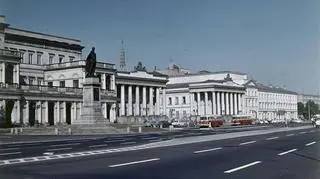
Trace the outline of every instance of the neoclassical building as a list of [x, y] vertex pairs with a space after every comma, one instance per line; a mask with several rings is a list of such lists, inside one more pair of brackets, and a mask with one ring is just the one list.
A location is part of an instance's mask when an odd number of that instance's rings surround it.
[[[36, 123], [46, 123], [50, 125], [61, 123], [71, 124], [80, 118], [82, 102], [82, 84], [85, 74], [84, 66], [85, 62], [82, 58], [82, 51], [83, 47], [79, 40], [28, 31], [21, 29], [12, 28], [5, 21], [5, 16], [0, 16], [0, 91], [1, 106], [5, 109], [7, 115], [11, 115], [11, 119], [13, 123], [32, 125]], [[112, 121], [116, 121], [116, 108], [117, 98], [115, 88], [115, 82], [116, 70], [114, 64], [98, 62], [96, 71], [101, 83], [101, 98], [102, 112], [106, 120]]]

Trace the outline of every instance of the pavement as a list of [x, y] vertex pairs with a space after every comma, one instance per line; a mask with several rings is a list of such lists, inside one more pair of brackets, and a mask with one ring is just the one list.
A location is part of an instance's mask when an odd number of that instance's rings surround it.
[[[315, 178], [319, 178], [320, 172], [320, 130], [307, 126], [297, 128], [286, 128], [264, 129], [248, 131], [241, 131], [211, 135], [214, 130], [194, 130], [176, 134], [181, 136], [174, 138], [157, 134], [144, 134], [128, 136], [116, 136], [92, 140], [60, 142], [49, 142], [44, 145], [36, 143], [26, 144], [9, 144], [1, 145], [0, 152], [3, 164], [0, 168], [0, 178], [127, 178], [153, 178], [158, 179], [167, 178], [171, 179], [186, 178], [288, 178]], [[37, 156], [41, 150], [41, 155], [45, 160], [38, 157], [36, 162], [29, 162], [25, 157]], [[197, 132], [199, 135], [185, 136], [180, 135], [190, 135]]]

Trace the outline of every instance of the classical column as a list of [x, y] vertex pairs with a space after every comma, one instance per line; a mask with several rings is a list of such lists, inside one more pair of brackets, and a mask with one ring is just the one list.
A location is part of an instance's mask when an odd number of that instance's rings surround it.
[[128, 116], [132, 116], [132, 107], [133, 109], [132, 104], [132, 87], [130, 84], [128, 87]]
[[234, 110], [233, 103], [234, 105], [233, 93], [230, 93], [230, 114], [233, 115], [234, 115]]
[[101, 89], [106, 89], [106, 75], [104, 72], [101, 77], [102, 78], [101, 81]]
[[1, 82], [5, 83], [5, 67], [6, 63], [4, 61], [2, 64], [1, 62], [2, 69], [1, 74], [2, 72], [1, 77], [2, 77]]
[[103, 112], [104, 119], [105, 118], [107, 118], [107, 103], [105, 102], [103, 102], [103, 108], [102, 106]]
[[112, 123], [116, 121], [116, 111], [115, 113], [116, 104], [114, 103], [113, 102], [110, 108], [110, 122], [112, 122]]
[[221, 115], [221, 99], [220, 101], [221, 97], [221, 92], [217, 92], [217, 115]]
[[21, 110], [21, 105], [20, 100], [15, 101], [16, 105], [15, 103], [16, 107], [16, 117], [15, 122], [21, 124], [22, 120], [21, 122], [21, 112], [20, 114]]
[[57, 110], [56, 109], [57, 113], [55, 123], [61, 123], [61, 119], [60, 110], [60, 102], [58, 101], [56, 102]]
[[234, 100], [235, 106], [234, 104], [235, 115], [238, 115], [238, 106], [237, 93], [235, 93], [233, 94], [234, 98]]
[[200, 106], [201, 103], [200, 92], [197, 92], [197, 115], [200, 115], [200, 110], [201, 104]]
[[136, 105], [135, 110], [135, 116], [139, 116], [140, 114], [140, 98], [139, 94], [140, 90], [139, 92], [140, 89], [139, 86], [136, 86], [136, 88], [135, 93], [136, 91], [135, 100], [135, 107]]
[[30, 123], [29, 122], [29, 103], [31, 102], [27, 101], [26, 100], [26, 104], [24, 105], [26, 105], [25, 109], [25, 113], [24, 124]]
[[205, 101], [204, 106], [205, 104], [204, 111], [205, 109], [204, 114], [207, 115], [208, 115], [208, 104], [209, 106], [208, 99], [208, 92], [204, 92], [204, 96], [205, 100], [204, 98]]
[[212, 114], [214, 115], [218, 114], [216, 112], [216, 96], [214, 90], [212, 93], [212, 111], [213, 109]]
[[63, 123], [67, 123], [66, 118], [66, 102], [64, 102], [66, 101], [62, 102], [62, 118], [61, 116], [62, 120], [61, 122]]
[[225, 93], [226, 97], [226, 115], [229, 115], [230, 114], [229, 107], [230, 107], [229, 104], [229, 93], [227, 92]]
[[153, 115], [154, 113], [153, 98], [153, 87], [149, 87], [149, 110], [148, 115]]
[[194, 93], [191, 92], [190, 95], [190, 115], [194, 115]]
[[39, 108], [38, 109], [38, 122], [42, 124], [43, 123], [42, 114], [42, 101], [38, 101]]
[[241, 97], [241, 95], [242, 94], [238, 93], [238, 110], [241, 111], [242, 111]]
[[142, 101], [142, 115], [145, 116], [146, 114], [147, 106], [146, 102], [147, 103], [146, 88], [146, 86], [143, 86], [143, 94], [142, 98], [143, 96]]
[[222, 107], [222, 115], [225, 115], [226, 113], [225, 109], [226, 111], [225, 104], [225, 92], [221, 92], [221, 101], [222, 105], [221, 103]]
[[121, 85], [121, 93], [120, 97], [121, 99], [120, 104], [121, 102], [120, 111], [120, 116], [125, 116], [125, 86], [123, 85]]
[[156, 108], [155, 115], [160, 115], [160, 89], [158, 86], [156, 89], [156, 101], [155, 105], [156, 103]]
[[16, 66], [17, 70], [16, 74], [17, 72], [16, 79], [16, 83], [19, 84], [20, 84], [20, 64], [17, 64]]
[[111, 86], [111, 90], [115, 90], [116, 89], [115, 84], [115, 75], [111, 75], [110, 78], [111, 78], [110, 82]]
[[162, 91], [162, 96], [163, 110], [163, 115], [167, 115], [167, 99], [166, 90], [164, 87]]

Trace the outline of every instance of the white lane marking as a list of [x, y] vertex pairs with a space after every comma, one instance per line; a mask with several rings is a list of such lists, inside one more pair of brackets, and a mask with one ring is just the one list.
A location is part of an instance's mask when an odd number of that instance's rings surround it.
[[256, 161], [251, 163], [250, 163], [236, 168], [225, 171], [223, 172], [226, 173], [230, 173], [243, 169], [251, 166], [256, 165], [262, 162], [260, 161]]
[[102, 147], [106, 147], [108, 145], [106, 144], [103, 144], [99, 145], [95, 145], [89, 146], [89, 148]]
[[22, 152], [11, 152], [9, 153], [0, 153], [0, 156], [7, 155], [11, 155], [20, 154]]
[[306, 144], [305, 145], [305, 146], [309, 146], [315, 144], [317, 142], [314, 141]]
[[250, 141], [248, 142], [241, 143], [238, 145], [242, 146], [240, 145], [245, 145], [257, 142], [255, 141]]
[[47, 152], [43, 153], [43, 155], [53, 155], [55, 153], [53, 152]]
[[64, 150], [68, 150], [73, 149], [71, 147], [69, 148], [60, 148], [48, 149], [45, 151], [57, 151]]
[[82, 143], [71, 143], [67, 144], [60, 144], [50, 145], [50, 147], [55, 147], [68, 146], [80, 145]]
[[222, 149], [223, 148], [220, 147], [216, 148], [208, 149], [196, 151], [192, 152], [195, 154], [207, 152], [214, 151]]
[[119, 143], [122, 145], [135, 144], [137, 142], [125, 142], [123, 143]]
[[108, 166], [111, 168], [118, 167], [130, 165], [144, 163], [153, 161], [157, 161], [161, 159], [159, 158], [152, 158], [154, 159], [149, 159], [145, 160], [135, 161], [126, 163], [111, 165]]
[[294, 136], [296, 134], [288, 134], [285, 136]]
[[298, 149], [292, 149], [278, 154], [280, 156], [293, 152], [297, 150]]
[[11, 150], [19, 150], [21, 148], [3, 148], [5, 149], [0, 149], [0, 151]]
[[103, 142], [107, 143], [111, 143], [118, 142], [123, 142], [127, 140], [123, 139], [120, 139], [118, 140], [108, 140]]
[[304, 134], [308, 132], [300, 132], [300, 134]]
[[265, 139], [268, 140], [273, 140], [278, 138], [280, 137], [275, 136], [277, 137], [272, 137]]

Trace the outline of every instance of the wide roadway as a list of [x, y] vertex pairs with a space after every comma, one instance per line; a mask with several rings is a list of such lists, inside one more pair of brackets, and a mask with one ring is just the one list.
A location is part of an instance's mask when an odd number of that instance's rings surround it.
[[[270, 128], [270, 126], [246, 126], [242, 127], [236, 127], [209, 129], [205, 129], [201, 130], [197, 129], [189, 129], [179, 130], [171, 132], [161, 133], [137, 133], [121, 135], [106, 135], [90, 136], [53, 136], [12, 136], [12, 143], [16, 138], [20, 138], [20, 142], [16, 143], [6, 144], [0, 144], [0, 161], [10, 159], [30, 157], [63, 153], [70, 152], [75, 152], [105, 148], [113, 148], [129, 146], [143, 144], [158, 141], [191, 136], [196, 136], [217, 134], [233, 132], [248, 131], [252, 130]], [[34, 138], [41, 141], [37, 142], [30, 142]]]
[[236, 178], [247, 179], [251, 178], [280, 179], [286, 178], [295, 179], [318, 179], [320, 175], [320, 130], [312, 128], [308, 129], [286, 132], [281, 132], [270, 134], [199, 143], [134, 151], [99, 155], [84, 157], [39, 162], [4, 166], [0, 168], [0, 178], [109, 178], [126, 178], [130, 179], [135, 178], [173, 179], [188, 178], [193, 179], [202, 178]]

